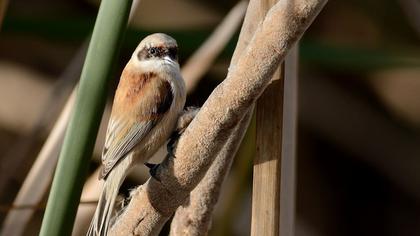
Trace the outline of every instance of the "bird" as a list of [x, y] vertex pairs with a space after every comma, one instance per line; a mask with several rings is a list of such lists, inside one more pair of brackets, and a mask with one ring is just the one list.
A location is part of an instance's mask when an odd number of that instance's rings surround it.
[[122, 72], [118, 86], [116, 90], [102, 154], [102, 163], [99, 178], [105, 182], [96, 210], [88, 231], [87, 236], [100, 235], [107, 235], [116, 198], [121, 185], [131, 168], [141, 162], [145, 163], [166, 141], [170, 136], [185, 105], [186, 95], [185, 83], [181, 75], [178, 60], [178, 46], [176, 40], [164, 33], [155, 33], [144, 38], [138, 45]]

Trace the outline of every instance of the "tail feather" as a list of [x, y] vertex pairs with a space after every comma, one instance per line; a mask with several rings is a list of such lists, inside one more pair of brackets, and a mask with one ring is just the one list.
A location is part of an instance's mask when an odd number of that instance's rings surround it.
[[96, 210], [88, 231], [86, 236], [106, 236], [108, 232], [113, 211], [115, 203], [119, 190], [119, 188], [123, 181], [125, 176], [125, 171], [119, 171], [120, 168], [116, 167], [110, 174], [107, 178], [102, 191]]

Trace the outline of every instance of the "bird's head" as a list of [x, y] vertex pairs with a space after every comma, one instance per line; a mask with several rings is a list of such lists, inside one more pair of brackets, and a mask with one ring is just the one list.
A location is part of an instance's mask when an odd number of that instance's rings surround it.
[[174, 66], [179, 68], [178, 61], [178, 48], [176, 40], [169, 36], [165, 34], [161, 33], [156, 33], [148, 36], [143, 39], [139, 44], [132, 56], [132, 60], [137, 64], [141, 66], [147, 67], [152, 66], [152, 67], [159, 66], [168, 66], [172, 67]]

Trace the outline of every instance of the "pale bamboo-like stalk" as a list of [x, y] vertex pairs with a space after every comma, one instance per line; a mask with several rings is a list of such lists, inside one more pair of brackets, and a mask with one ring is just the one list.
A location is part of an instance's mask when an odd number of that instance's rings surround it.
[[[284, 62], [273, 76], [272, 82], [266, 89], [257, 101], [256, 116], [256, 155], [254, 160], [253, 175], [252, 202], [251, 231], [252, 236], [262, 235], [273, 236], [279, 235], [280, 211], [280, 198], [281, 164], [282, 142], [283, 114], [284, 72]], [[261, 16], [270, 9], [279, 0], [265, 0], [260, 2], [259, 8]]]
[[260, 24], [248, 46], [240, 56], [235, 67], [230, 69], [227, 78], [215, 89], [192, 122], [180, 138], [174, 154], [178, 158], [167, 158], [157, 170], [156, 176], [159, 180], [152, 178], [133, 192], [132, 198], [127, 208], [119, 217], [111, 230], [110, 235], [129, 235], [133, 234], [150, 235], [157, 235], [163, 225], [179, 206], [184, 203], [190, 193], [204, 176], [218, 152], [223, 146], [239, 121], [244, 117], [247, 111], [268, 85], [275, 70], [284, 59], [291, 46], [297, 42], [315, 18], [326, 2], [325, 0], [301, 0], [297, 1], [280, 1], [270, 10], [262, 24]]
[[282, 149], [280, 192], [280, 216], [279, 231], [281, 236], [291, 236], [295, 235], [295, 212], [296, 190], [296, 151], [298, 111], [298, 43], [290, 51], [286, 58], [284, 68], [284, 89], [283, 122]]
[[297, 102], [297, 45], [289, 53], [279, 76], [266, 90], [258, 101], [257, 106], [257, 151], [254, 163], [252, 214], [251, 235], [273, 235], [290, 236], [294, 235], [295, 209], [295, 188], [296, 176], [295, 172], [296, 154], [295, 156], [296, 142]]
[[271, 84], [267, 88], [257, 102], [256, 115], [257, 122], [256, 133], [256, 155], [254, 161], [253, 176], [252, 203], [251, 236], [264, 235], [271, 236], [275, 236], [279, 235], [280, 209], [280, 188], [282, 141], [283, 105], [283, 94], [284, 66], [276, 74]]

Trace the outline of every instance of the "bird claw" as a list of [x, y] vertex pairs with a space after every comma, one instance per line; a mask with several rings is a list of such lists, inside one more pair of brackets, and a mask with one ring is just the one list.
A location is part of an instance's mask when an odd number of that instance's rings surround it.
[[145, 166], [149, 168], [149, 173], [151, 176], [153, 178], [160, 182], [162, 181], [157, 177], [157, 170], [160, 165], [161, 164], [156, 164], [145, 162], [147, 163], [144, 163]]
[[174, 155], [174, 151], [175, 145], [180, 136], [181, 135], [177, 132], [174, 132], [169, 139], [168, 143], [167, 144], [167, 152], [169, 156], [169, 157], [176, 158], [175, 153]]
[[199, 108], [191, 107], [187, 107], [182, 113], [178, 119], [176, 127], [174, 131], [171, 135], [167, 144], [167, 149], [168, 157], [176, 158], [174, 151], [176, 144], [178, 140], [183, 133], [194, 118], [200, 109]]

